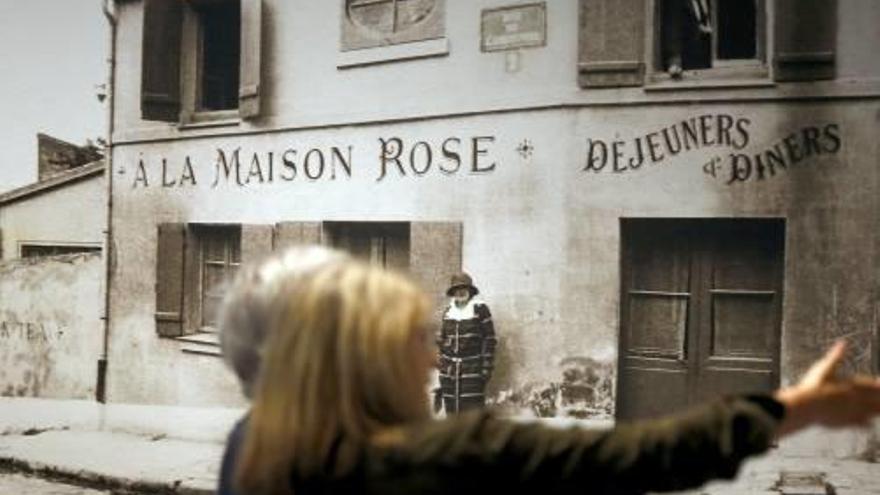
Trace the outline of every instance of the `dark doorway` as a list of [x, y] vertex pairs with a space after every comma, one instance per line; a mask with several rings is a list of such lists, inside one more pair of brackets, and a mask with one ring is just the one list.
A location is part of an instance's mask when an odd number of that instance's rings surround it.
[[618, 419], [635, 419], [665, 414], [719, 395], [752, 391], [769, 391], [778, 387], [780, 334], [785, 223], [779, 219], [624, 219], [621, 224], [622, 272], [621, 318], [617, 415]]

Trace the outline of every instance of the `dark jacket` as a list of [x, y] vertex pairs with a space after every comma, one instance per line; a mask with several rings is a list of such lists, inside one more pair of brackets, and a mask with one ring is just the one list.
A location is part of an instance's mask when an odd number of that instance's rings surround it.
[[441, 394], [447, 414], [458, 413], [469, 409], [482, 407], [485, 400], [485, 388], [493, 369], [496, 339], [492, 317], [488, 307], [483, 303], [472, 299], [464, 308], [459, 310], [451, 303], [444, 316], [437, 342], [439, 350], [438, 368]]
[[236, 495], [234, 488], [233, 478], [235, 471], [235, 466], [243, 440], [247, 417], [246, 415], [236, 423], [228, 436], [222, 460], [217, 495]]
[[371, 495], [402, 494], [476, 494], [499, 493], [504, 490], [547, 494], [639, 494], [648, 491], [667, 491], [694, 488], [710, 480], [734, 478], [744, 458], [766, 451], [771, 444], [777, 427], [784, 414], [783, 405], [766, 396], [749, 396], [718, 401], [673, 417], [629, 424], [619, 424], [612, 430], [596, 431], [579, 428], [560, 429], [500, 419], [485, 411], [474, 411], [443, 420], [410, 427], [404, 445], [394, 448], [369, 448], [364, 451], [356, 468], [344, 476], [331, 475], [332, 460], [324, 472], [305, 479], [291, 479], [296, 495], [357, 493]]

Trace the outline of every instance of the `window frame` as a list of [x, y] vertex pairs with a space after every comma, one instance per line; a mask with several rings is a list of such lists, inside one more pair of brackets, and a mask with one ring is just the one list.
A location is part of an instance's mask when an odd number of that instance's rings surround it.
[[[191, 277], [190, 289], [193, 293], [184, 296], [185, 300], [190, 302], [191, 308], [184, 308], [185, 313], [190, 317], [184, 320], [184, 334], [201, 333], [214, 333], [218, 329], [206, 323], [205, 299], [208, 295], [206, 291], [207, 264], [212, 262], [207, 259], [208, 238], [215, 237], [223, 238], [224, 268], [227, 272], [232, 266], [237, 271], [241, 265], [242, 237], [242, 227], [238, 224], [188, 224], [188, 234], [193, 240], [193, 248], [192, 258], [195, 262], [193, 270], [185, 276]], [[237, 253], [238, 257], [237, 262], [234, 257], [236, 251], [233, 246], [234, 242], [238, 243]]]
[[[204, 27], [199, 10], [224, 3], [237, 3], [241, 9], [240, 0], [186, 0], [183, 7], [182, 20], [183, 28], [180, 51], [181, 75], [181, 124], [185, 126], [195, 124], [209, 123], [213, 124], [220, 123], [236, 124], [241, 121], [240, 112], [240, 102], [236, 101], [236, 107], [229, 109], [213, 110], [200, 108], [203, 94], [203, 76], [202, 71], [204, 51], [203, 47]], [[242, 48], [239, 40], [239, 60], [234, 70], [239, 70], [242, 62]], [[236, 32], [241, 38], [242, 21], [240, 17]], [[241, 85], [241, 79], [239, 74], [239, 88]]]
[[[663, 49], [661, 19], [662, 0], [646, 0], [648, 4], [645, 10], [645, 42], [646, 70], [645, 87], [651, 89], [652, 85], [656, 87], [678, 87], [696, 84], [714, 85], [720, 82], [741, 82], [748, 84], [768, 82], [771, 78], [770, 61], [773, 51], [772, 40], [773, 0], [756, 0], [756, 59], [724, 60], [719, 62], [716, 58], [717, 46], [717, 36], [713, 35], [711, 45], [712, 68], [683, 70], [681, 77], [673, 78], [663, 67], [662, 55]], [[713, 2], [711, 14], [714, 26], [717, 26], [717, 3]]]
[[[244, 120], [258, 119], [262, 114], [261, 90], [263, 49], [263, 0], [143, 0], [141, 59], [140, 120], [151, 122], [164, 122], [182, 130], [192, 127], [208, 127], [240, 124]], [[233, 1], [238, 3], [240, 14], [238, 27], [239, 49], [237, 107], [230, 110], [198, 111], [198, 28], [197, 6]]]

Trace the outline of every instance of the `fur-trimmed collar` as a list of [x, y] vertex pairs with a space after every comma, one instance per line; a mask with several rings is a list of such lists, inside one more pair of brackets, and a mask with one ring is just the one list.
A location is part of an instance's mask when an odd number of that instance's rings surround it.
[[473, 296], [464, 306], [460, 308], [456, 306], [453, 300], [450, 300], [449, 304], [443, 318], [458, 321], [472, 319], [476, 317], [475, 310], [475, 305], [484, 304], [477, 296]]

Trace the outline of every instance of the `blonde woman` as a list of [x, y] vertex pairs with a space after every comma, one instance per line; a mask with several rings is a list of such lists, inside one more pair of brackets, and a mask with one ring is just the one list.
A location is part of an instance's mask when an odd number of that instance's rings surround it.
[[834, 372], [845, 350], [839, 343], [797, 385], [770, 395], [727, 398], [675, 417], [620, 426], [609, 431], [560, 430], [502, 420], [485, 411], [473, 411], [440, 421], [431, 420], [425, 385], [436, 359], [436, 350], [425, 323], [430, 311], [424, 295], [407, 278], [350, 260], [323, 265], [307, 277], [294, 278], [280, 287], [265, 314], [270, 332], [235, 474], [239, 495], [341, 493], [384, 494], [448, 494], [520, 489], [556, 493], [638, 493], [695, 487], [713, 478], [732, 478], [744, 458], [765, 451], [775, 438], [812, 424], [839, 426], [861, 424], [880, 413], [880, 383], [874, 378], [835, 379]]
[[[283, 290], [282, 286], [300, 282], [324, 265], [345, 260], [347, 256], [341, 252], [317, 246], [302, 246], [292, 248], [269, 258], [257, 265], [247, 265], [242, 268], [231, 283], [219, 316], [220, 342], [224, 360], [239, 380], [243, 395], [249, 400], [253, 398], [254, 387], [262, 363], [263, 345], [269, 330], [268, 314], [278, 294]], [[230, 495], [234, 493], [230, 477], [237, 458], [244, 431], [244, 420], [237, 422], [230, 433], [223, 457], [218, 495]]]

